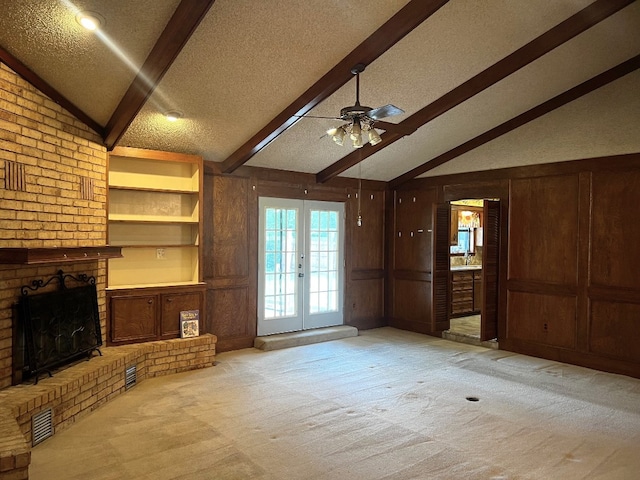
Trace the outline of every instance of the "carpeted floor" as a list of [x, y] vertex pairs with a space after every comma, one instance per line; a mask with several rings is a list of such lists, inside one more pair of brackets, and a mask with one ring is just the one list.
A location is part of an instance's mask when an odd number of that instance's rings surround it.
[[148, 380], [33, 449], [30, 480], [190, 479], [330, 480], [423, 479], [640, 479], [640, 380], [387, 328], [363, 331], [359, 337], [269, 352], [252, 349], [219, 354], [217, 367]]

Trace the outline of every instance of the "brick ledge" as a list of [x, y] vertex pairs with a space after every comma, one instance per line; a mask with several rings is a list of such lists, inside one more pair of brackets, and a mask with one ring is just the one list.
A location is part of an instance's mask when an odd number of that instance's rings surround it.
[[27, 480], [32, 441], [31, 417], [48, 408], [53, 408], [53, 432], [64, 430], [82, 416], [89, 413], [125, 391], [125, 370], [135, 364], [137, 368], [137, 384], [147, 378], [213, 366], [215, 358], [216, 335], [205, 334], [198, 337], [186, 339], [176, 339], [113, 347], [101, 348], [103, 356], [95, 356], [88, 361], [82, 361], [57, 373], [52, 378], [41, 378], [37, 385], [25, 384], [0, 390], [0, 480]]

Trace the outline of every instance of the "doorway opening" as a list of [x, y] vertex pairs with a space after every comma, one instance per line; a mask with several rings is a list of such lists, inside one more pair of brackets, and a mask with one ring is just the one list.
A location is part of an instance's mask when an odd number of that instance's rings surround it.
[[261, 197], [259, 201], [258, 335], [262, 336], [339, 325], [343, 325], [344, 269], [344, 204], [337, 202], [309, 201]]
[[450, 202], [451, 219], [450, 224], [449, 263], [449, 328], [442, 332], [444, 338], [471, 343], [497, 347], [497, 300], [499, 228], [499, 200], [473, 199], [463, 199]]

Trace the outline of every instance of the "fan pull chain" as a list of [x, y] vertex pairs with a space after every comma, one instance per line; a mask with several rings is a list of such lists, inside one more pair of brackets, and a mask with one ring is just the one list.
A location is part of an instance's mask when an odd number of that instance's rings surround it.
[[362, 184], [361, 167], [361, 160], [359, 163], [359, 176], [358, 193], [357, 197], [358, 201], [358, 209], [357, 226], [360, 227], [362, 226], [361, 204], [361, 188]]

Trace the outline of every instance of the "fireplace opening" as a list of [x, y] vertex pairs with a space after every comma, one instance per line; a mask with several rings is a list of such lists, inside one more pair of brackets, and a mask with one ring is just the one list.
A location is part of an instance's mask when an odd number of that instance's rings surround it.
[[[54, 369], [68, 365], [84, 356], [89, 359], [95, 350], [101, 355], [99, 348], [102, 342], [95, 277], [82, 274], [75, 276], [60, 271], [48, 280], [34, 280], [30, 285], [26, 285], [21, 288], [22, 295], [17, 306], [18, 321], [14, 343], [14, 365], [19, 372], [14, 372], [14, 383], [32, 378], [37, 382], [40, 374], [47, 373], [51, 376]], [[59, 289], [44, 293], [32, 294], [57, 281]], [[66, 282], [72, 280], [78, 285], [68, 289]], [[15, 377], [21, 377], [17, 382]]]

